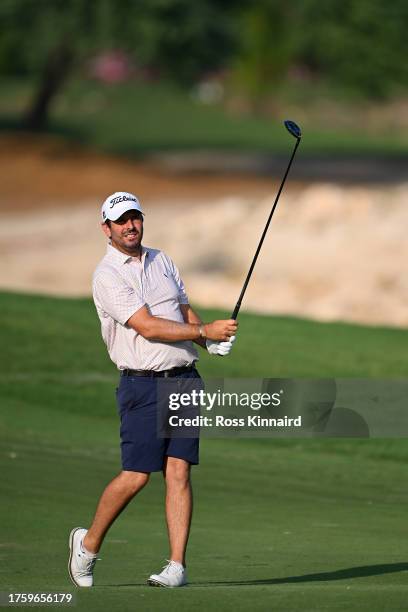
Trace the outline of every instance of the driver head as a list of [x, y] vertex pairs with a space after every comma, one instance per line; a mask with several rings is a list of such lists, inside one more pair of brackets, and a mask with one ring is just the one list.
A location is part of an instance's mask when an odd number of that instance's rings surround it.
[[301, 132], [301, 128], [293, 121], [289, 120], [284, 120], [284, 124], [286, 128], [291, 134], [293, 136], [298, 139], [300, 139], [302, 134]]

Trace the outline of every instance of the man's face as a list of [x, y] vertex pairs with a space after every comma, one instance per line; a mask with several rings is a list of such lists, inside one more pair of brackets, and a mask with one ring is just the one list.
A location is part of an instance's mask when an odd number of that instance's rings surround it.
[[140, 251], [143, 234], [143, 217], [141, 213], [135, 210], [131, 210], [126, 212], [115, 221], [110, 221], [110, 225], [103, 223], [102, 228], [105, 234], [111, 239], [112, 245], [122, 252], [131, 255], [138, 255]]

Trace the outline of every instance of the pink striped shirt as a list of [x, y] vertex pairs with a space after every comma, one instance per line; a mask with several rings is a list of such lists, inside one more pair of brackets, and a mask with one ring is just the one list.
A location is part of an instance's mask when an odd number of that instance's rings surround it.
[[179, 304], [188, 304], [188, 298], [177, 268], [169, 257], [159, 250], [142, 247], [141, 261], [121, 252], [109, 243], [106, 254], [97, 267], [93, 277], [93, 297], [101, 325], [102, 336], [112, 360], [120, 369], [164, 370], [189, 365], [198, 359], [198, 354], [191, 341], [181, 341], [170, 343], [146, 339], [126, 324], [129, 318], [142, 307], [146, 305], [151, 315], [179, 322], [184, 322]]

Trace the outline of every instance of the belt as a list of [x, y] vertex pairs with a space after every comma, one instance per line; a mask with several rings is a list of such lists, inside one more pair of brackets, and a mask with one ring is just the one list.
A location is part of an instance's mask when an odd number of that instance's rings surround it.
[[145, 370], [141, 370], [127, 369], [121, 370], [121, 376], [134, 377], [134, 376], [139, 377], [174, 377], [185, 373], [195, 371], [195, 364], [183, 367], [177, 367], [170, 369], [161, 371]]

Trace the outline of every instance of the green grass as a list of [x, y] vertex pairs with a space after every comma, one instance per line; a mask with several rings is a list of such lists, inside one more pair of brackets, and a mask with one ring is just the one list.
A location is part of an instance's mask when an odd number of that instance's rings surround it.
[[[95, 589], [76, 591], [80, 610], [206, 610], [213, 606], [220, 610], [351, 611], [406, 610], [408, 557], [406, 550], [406, 465], [408, 454], [405, 440], [202, 440], [201, 466], [194, 469], [195, 515], [189, 550], [190, 587], [180, 590], [150, 589], [144, 585], [147, 574], [158, 569], [167, 552], [161, 478], [158, 474], [111, 528], [97, 564]], [[4, 293], [0, 295], [2, 349], [0, 368], [1, 426], [0, 463], [1, 475], [1, 590], [34, 591], [74, 591], [67, 577], [67, 536], [72, 526], [89, 523], [103, 485], [120, 469], [117, 416], [114, 404], [115, 369], [106, 356], [94, 307], [90, 300], [68, 300]], [[407, 331], [257, 316], [244, 313], [240, 319], [240, 334], [232, 356], [222, 361], [203, 356], [200, 367], [201, 374], [235, 376], [404, 376], [407, 369], [406, 356]], [[206, 311], [206, 318], [220, 313]]]
[[[112, 87], [73, 79], [59, 96], [53, 109], [50, 129], [103, 150], [128, 155], [141, 155], [154, 151], [207, 149], [288, 153], [288, 135], [281, 125], [287, 114], [276, 112], [276, 119], [232, 115], [219, 106], [210, 106], [199, 103], [187, 93], [165, 83], [144, 84], [130, 83]], [[302, 145], [304, 155], [315, 153], [381, 156], [407, 154], [406, 135], [403, 129], [380, 129], [377, 124], [374, 132], [361, 126], [361, 121], [356, 119], [356, 125], [345, 127], [334, 120], [322, 122], [318, 113], [308, 113], [299, 101], [295, 104], [282, 104], [282, 108], [290, 108], [290, 114], [301, 117], [307, 136]], [[16, 127], [33, 91], [31, 84], [27, 81], [3, 80], [0, 102], [0, 124], [4, 128]], [[349, 116], [351, 112], [348, 106], [344, 112]]]

